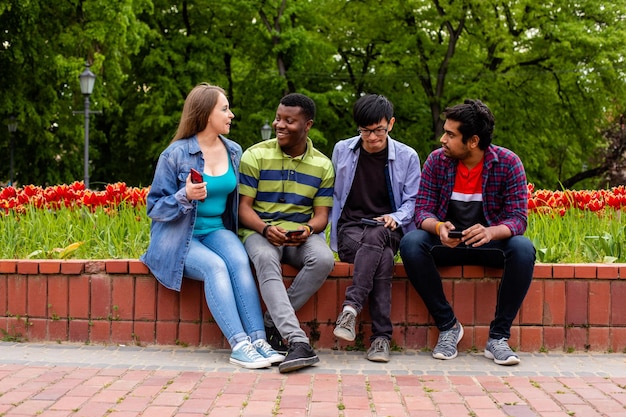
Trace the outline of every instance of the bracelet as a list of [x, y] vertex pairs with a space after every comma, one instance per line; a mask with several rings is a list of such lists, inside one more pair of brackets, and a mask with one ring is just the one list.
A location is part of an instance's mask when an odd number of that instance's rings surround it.
[[441, 221], [437, 223], [435, 230], [436, 230], [436, 233], [439, 237], [440, 235], [440, 228], [443, 223], [444, 225], [444, 222], [441, 222]]
[[310, 235], [314, 233], [314, 229], [311, 225], [307, 223], [307, 224], [303, 225], [309, 229], [309, 235]]
[[268, 224], [263, 228], [262, 235], [264, 237], [266, 237], [267, 233], [267, 231], [271, 226], [272, 225]]

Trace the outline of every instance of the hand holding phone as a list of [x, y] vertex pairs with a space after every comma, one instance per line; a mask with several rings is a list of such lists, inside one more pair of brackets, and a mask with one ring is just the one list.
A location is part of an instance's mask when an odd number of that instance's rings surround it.
[[305, 230], [301, 229], [299, 230], [291, 230], [286, 232], [285, 235], [288, 239], [289, 238], [296, 236], [299, 236], [303, 234]]
[[449, 231], [448, 232], [448, 237], [451, 238], [457, 238], [459, 239], [463, 237], [462, 232], [462, 230], [451, 230]]
[[[190, 168], [191, 182], [195, 184], [201, 183], [204, 182], [202, 173], [193, 168]], [[201, 202], [204, 202], [205, 200], [206, 199], [202, 199]]]
[[362, 225], [363, 224], [373, 226], [384, 226], [385, 224], [385, 222], [383, 221], [371, 219], [363, 218], [361, 220]]

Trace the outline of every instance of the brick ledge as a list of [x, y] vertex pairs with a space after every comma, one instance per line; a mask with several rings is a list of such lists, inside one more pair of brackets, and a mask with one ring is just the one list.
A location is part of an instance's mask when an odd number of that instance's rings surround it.
[[[150, 271], [141, 261], [134, 259], [88, 260], [5, 260], [0, 260], [0, 274], [45, 275], [55, 274], [72, 275], [78, 275], [84, 273], [95, 274], [99, 273], [116, 274], [150, 275]], [[534, 279], [565, 278], [590, 279], [626, 279], [626, 263], [614, 264], [592, 263], [574, 263], [570, 264], [548, 263], [536, 263], [534, 273]], [[502, 270], [480, 266], [469, 265], [465, 266], [439, 267], [443, 278], [482, 278], [486, 276], [500, 276]], [[345, 262], [336, 262], [333, 270], [329, 276], [337, 278], [352, 277], [353, 265]], [[394, 278], [406, 278], [406, 272], [403, 265], [400, 263], [395, 265]], [[284, 277], [294, 277], [298, 270], [288, 265], [283, 265], [283, 273]]]

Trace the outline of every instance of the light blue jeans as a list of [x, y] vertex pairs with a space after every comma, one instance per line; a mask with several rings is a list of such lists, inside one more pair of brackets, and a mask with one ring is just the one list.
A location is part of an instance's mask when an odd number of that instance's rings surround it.
[[[270, 318], [266, 313], [265, 322], [268, 326], [275, 326], [283, 337], [290, 343], [299, 342], [309, 343], [309, 339], [301, 328], [296, 313], [322, 285], [334, 267], [334, 256], [327, 244], [323, 235], [315, 234], [311, 236], [300, 246], [273, 246], [262, 234], [254, 233], [245, 240], [245, 248], [255, 268], [261, 294], [269, 313]], [[300, 270], [287, 290], [283, 281], [281, 263], [286, 263]]]
[[259, 296], [254, 278], [251, 271], [248, 256], [238, 236], [226, 229], [222, 229], [200, 236], [194, 236], [191, 242], [189, 251], [184, 263], [184, 276], [194, 280], [203, 281], [206, 301], [209, 309], [215, 320], [231, 347], [244, 340], [248, 337], [253, 341], [266, 338]]

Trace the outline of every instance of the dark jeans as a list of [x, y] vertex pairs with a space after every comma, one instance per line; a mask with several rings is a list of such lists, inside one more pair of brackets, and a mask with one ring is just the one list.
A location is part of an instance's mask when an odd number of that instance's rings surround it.
[[525, 297], [532, 279], [535, 260], [535, 249], [531, 241], [523, 236], [514, 236], [505, 240], [493, 241], [478, 248], [471, 248], [464, 245], [453, 248], [443, 246], [438, 236], [422, 230], [417, 230], [409, 233], [402, 238], [400, 245], [400, 253], [409, 279], [423, 300], [440, 331], [444, 331], [453, 327], [457, 320], [453, 311], [445, 296], [437, 266], [450, 265], [480, 265], [503, 268], [504, 270], [498, 290], [494, 319], [490, 325], [489, 338], [510, 338], [510, 329]]
[[400, 229], [393, 231], [381, 226], [366, 226], [359, 225], [345, 225], [338, 232], [338, 254], [342, 262], [354, 263], [353, 282], [346, 290], [344, 305], [350, 305], [360, 314], [369, 295], [369, 309], [372, 322], [372, 331], [371, 342], [380, 336], [390, 340], [393, 330], [390, 317], [391, 307], [391, 291], [394, 262], [394, 257], [398, 249], [402, 234]]

